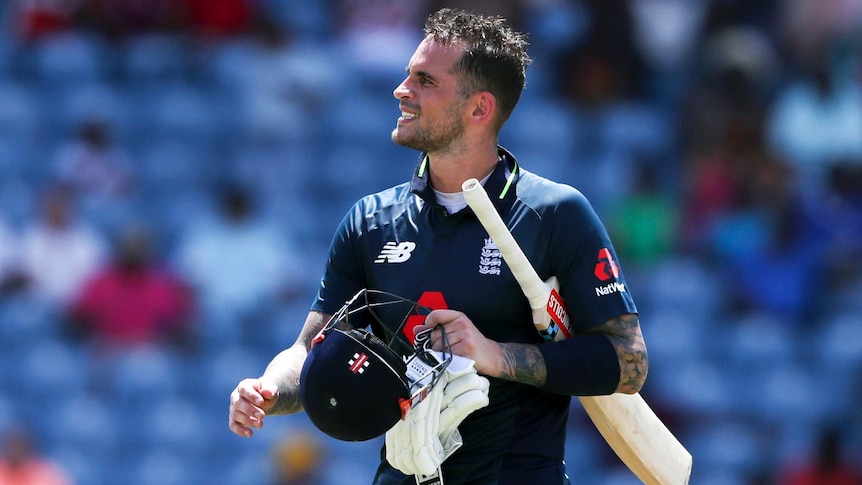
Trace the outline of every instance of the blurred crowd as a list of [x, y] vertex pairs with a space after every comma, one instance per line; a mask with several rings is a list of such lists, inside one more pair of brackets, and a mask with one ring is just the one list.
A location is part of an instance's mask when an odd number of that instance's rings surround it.
[[[500, 2], [461, 0], [328, 0], [309, 3], [287, 0], [11, 0], [0, 7], [0, 398], [0, 434], [10, 437], [0, 465], [0, 485], [34, 483], [118, 484], [108, 461], [124, 470], [124, 483], [194, 483], [204, 475], [210, 483], [344, 484], [321, 464], [323, 455], [360, 474], [370, 472], [300, 420], [287, 419], [258, 444], [239, 443], [226, 432], [227, 394], [238, 379], [259, 374], [272, 355], [292, 342], [314, 295], [331, 233], [354, 198], [407, 179], [417, 155], [388, 141], [398, 110], [392, 95], [429, 12], [446, 6], [502, 15], [529, 34], [533, 64], [527, 72], [527, 90], [500, 138], [526, 169], [569, 183], [586, 193], [609, 228], [640, 311], [653, 371], [642, 392], [694, 455], [693, 484], [862, 484], [862, 96], [862, 2], [851, 0], [519, 0]], [[567, 463], [576, 483], [632, 483], [575, 406]], [[63, 476], [41, 482], [6, 478], [24, 451], [50, 458]], [[194, 470], [167, 451], [179, 449], [206, 465]], [[89, 407], [106, 413], [105, 424], [74, 414]], [[145, 421], [142, 416], [173, 412], [175, 421]], [[62, 400], [68, 413], [44, 403], [39, 400]], [[78, 446], [83, 439], [100, 440], [87, 450]]]

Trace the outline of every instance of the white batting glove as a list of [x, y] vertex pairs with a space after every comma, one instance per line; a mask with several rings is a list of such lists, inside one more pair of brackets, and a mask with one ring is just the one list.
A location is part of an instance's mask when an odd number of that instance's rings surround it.
[[395, 468], [407, 475], [421, 475], [425, 476], [434, 474], [446, 457], [438, 436], [440, 431], [440, 420], [444, 391], [447, 381], [447, 375], [443, 373], [424, 399], [410, 409], [405, 417], [397, 422], [385, 435], [386, 451], [386, 459]]
[[444, 460], [462, 446], [463, 442], [458, 427], [469, 414], [488, 405], [489, 401], [488, 393], [490, 384], [487, 378], [479, 375], [474, 367], [475, 362], [469, 358], [458, 356], [453, 356], [453, 360], [446, 369], [447, 383], [444, 389], [439, 428], [439, 439], [444, 451]]

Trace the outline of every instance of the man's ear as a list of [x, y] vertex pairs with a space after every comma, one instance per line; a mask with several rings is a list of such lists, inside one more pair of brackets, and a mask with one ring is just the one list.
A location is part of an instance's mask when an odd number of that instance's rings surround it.
[[472, 110], [469, 114], [469, 117], [472, 122], [476, 124], [487, 124], [493, 121], [496, 111], [496, 100], [493, 94], [487, 91], [483, 91], [472, 96], [471, 104]]

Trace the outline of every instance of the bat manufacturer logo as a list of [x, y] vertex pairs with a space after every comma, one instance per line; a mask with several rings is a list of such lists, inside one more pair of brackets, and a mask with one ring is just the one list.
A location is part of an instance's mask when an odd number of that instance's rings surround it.
[[349, 367], [351, 372], [355, 374], [360, 374], [364, 373], [365, 369], [369, 367], [370, 363], [367, 354], [363, 353], [354, 353], [353, 358], [348, 361]]
[[380, 253], [374, 261], [374, 263], [403, 263], [409, 259], [416, 247], [416, 243], [411, 241], [405, 241], [400, 243], [392, 242], [386, 242]]
[[606, 281], [618, 278], [619, 276], [619, 269], [608, 248], [602, 248], [598, 254], [598, 262], [595, 267], [594, 272], [595, 276], [601, 281]]

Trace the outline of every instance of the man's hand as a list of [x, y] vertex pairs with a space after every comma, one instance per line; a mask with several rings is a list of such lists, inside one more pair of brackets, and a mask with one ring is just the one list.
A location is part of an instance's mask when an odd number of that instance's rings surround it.
[[453, 353], [473, 360], [476, 371], [484, 375], [497, 376], [502, 365], [502, 350], [500, 344], [485, 337], [465, 314], [458, 311], [445, 309], [431, 311], [427, 316], [423, 325], [417, 325], [414, 329], [414, 334], [432, 328], [445, 325], [446, 338], [450, 347], [445, 350], [442, 341], [442, 332], [438, 331], [431, 332], [430, 340], [432, 349], [438, 351], [449, 351]]
[[229, 428], [236, 434], [243, 437], [250, 437], [254, 434], [251, 428], [261, 428], [263, 424], [263, 419], [278, 399], [278, 387], [273, 383], [259, 379], [248, 378], [241, 381], [230, 395]]

